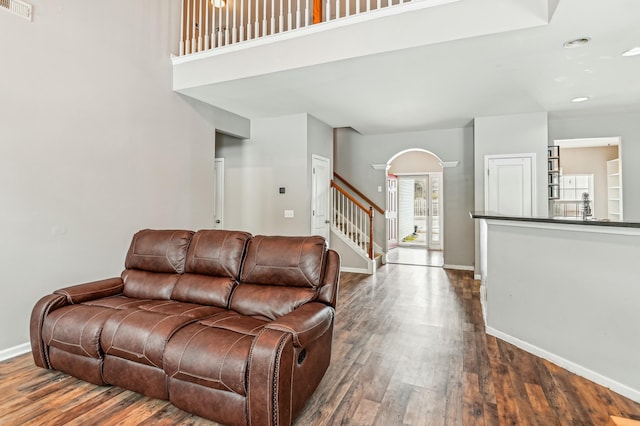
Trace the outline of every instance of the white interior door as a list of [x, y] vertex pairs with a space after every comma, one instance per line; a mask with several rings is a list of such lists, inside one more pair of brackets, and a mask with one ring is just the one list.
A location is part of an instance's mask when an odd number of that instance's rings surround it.
[[398, 186], [398, 177], [393, 175], [388, 175], [386, 180], [387, 186], [387, 202], [385, 215], [387, 223], [387, 232], [388, 236], [387, 240], [387, 250], [398, 246], [398, 194], [397, 190]]
[[311, 221], [312, 225], [311, 234], [316, 235], [323, 236], [328, 242], [330, 234], [330, 181], [331, 177], [330, 160], [326, 158], [314, 155], [312, 157], [312, 216]]
[[535, 154], [517, 154], [515, 155], [497, 155], [485, 156], [485, 210], [489, 213], [496, 213], [514, 216], [532, 216], [533, 214], [535, 192], [533, 186], [535, 180], [533, 175]]
[[214, 167], [215, 171], [214, 176], [214, 222], [213, 229], [223, 229], [224, 195], [224, 158], [216, 158], [214, 161]]

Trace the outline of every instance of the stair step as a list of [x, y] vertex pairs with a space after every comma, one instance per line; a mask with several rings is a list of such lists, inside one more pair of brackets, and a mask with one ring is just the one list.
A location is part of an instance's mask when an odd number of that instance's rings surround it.
[[626, 418], [615, 416], [611, 415], [613, 416], [610, 416], [610, 425], [613, 426], [640, 426], [640, 420], [637, 420]]

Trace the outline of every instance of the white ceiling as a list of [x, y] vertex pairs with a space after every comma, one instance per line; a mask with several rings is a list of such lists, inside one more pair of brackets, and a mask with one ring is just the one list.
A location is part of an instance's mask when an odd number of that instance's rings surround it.
[[[307, 112], [334, 127], [352, 127], [363, 133], [384, 133], [466, 126], [474, 117], [543, 111], [549, 111], [551, 118], [625, 111], [640, 111], [640, 56], [622, 57], [623, 52], [640, 44], [640, 0], [560, 0], [549, 23], [529, 24], [523, 29], [499, 28], [500, 33], [470, 36], [408, 48], [235, 79], [179, 90], [184, 93], [248, 118], [265, 117]], [[505, 22], [518, 20], [517, 11], [506, 8], [489, 8], [484, 12], [454, 16], [450, 14], [438, 31], [443, 34], [461, 26], [470, 27], [469, 21], [489, 22], [499, 16]], [[432, 12], [444, 7], [462, 14], [480, 0], [465, 0], [450, 5], [434, 7]], [[563, 49], [563, 42], [580, 37], [590, 37], [592, 41], [583, 48]], [[588, 95], [590, 101], [572, 104], [571, 98]], [[517, 0], [521, 8], [540, 3], [530, 0]]]

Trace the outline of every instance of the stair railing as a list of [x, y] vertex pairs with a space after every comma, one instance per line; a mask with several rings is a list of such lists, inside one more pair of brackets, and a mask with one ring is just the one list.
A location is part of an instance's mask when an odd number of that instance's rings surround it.
[[366, 203], [373, 207], [373, 209], [384, 215], [385, 211], [360, 191], [353, 185], [340, 175], [335, 172], [333, 174], [335, 179], [341, 181], [343, 185], [347, 187], [351, 191], [355, 194]]
[[[204, 51], [277, 34], [307, 28], [317, 24], [348, 18], [370, 12], [411, 3], [418, 0], [209, 0], [181, 0], [182, 13], [180, 27], [180, 56]], [[434, 5], [448, 2], [453, 0], [420, 0], [424, 3], [428, 1]], [[0, 2], [6, 2], [10, 0], [0, 0]]]
[[362, 249], [370, 259], [374, 259], [373, 242], [373, 223], [374, 211], [373, 207], [366, 207], [333, 180], [331, 182], [333, 205], [332, 226], [343, 234]]

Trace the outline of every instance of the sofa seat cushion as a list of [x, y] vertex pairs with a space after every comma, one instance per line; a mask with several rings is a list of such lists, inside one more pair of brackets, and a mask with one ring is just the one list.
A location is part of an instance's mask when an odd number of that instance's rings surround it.
[[43, 340], [46, 345], [77, 355], [94, 358], [102, 358], [100, 343], [100, 337], [105, 323], [116, 310], [98, 306], [89, 306], [80, 304], [65, 306], [54, 311], [45, 318], [42, 329]]
[[210, 316], [222, 311], [222, 308], [189, 304], [170, 301], [158, 301], [154, 305], [144, 305], [139, 309], [130, 309], [118, 311], [111, 315], [106, 322], [100, 340], [104, 353], [139, 363], [161, 368], [166, 344], [175, 332], [186, 325], [195, 321], [199, 318]]
[[134, 309], [153, 301], [150, 299], [144, 299], [132, 298], [122, 295], [117, 296], [102, 298], [84, 302], [81, 304], [88, 306], [94, 306], [115, 309], [115, 310], [130, 309]]
[[218, 307], [195, 304], [169, 300], [157, 300], [146, 304], [140, 305], [139, 309], [144, 311], [158, 313], [170, 316], [174, 316], [176, 315], [188, 317], [194, 319], [199, 319], [209, 317], [226, 311], [226, 310]]
[[259, 319], [243, 315], [233, 311], [226, 311], [217, 315], [200, 320], [198, 323], [203, 326], [222, 329], [248, 335], [256, 336], [265, 326], [269, 322]]
[[234, 392], [246, 397], [246, 376], [249, 353], [256, 335], [231, 330], [230, 328], [255, 330], [255, 324], [250, 324], [251, 317], [244, 323], [245, 318], [235, 317], [239, 321], [237, 327], [229, 326], [233, 321], [220, 318], [222, 323], [227, 322], [228, 328], [221, 328], [195, 323], [186, 326], [174, 335], [167, 345], [164, 358], [164, 370], [171, 380], [179, 380], [196, 384], [209, 388]]

